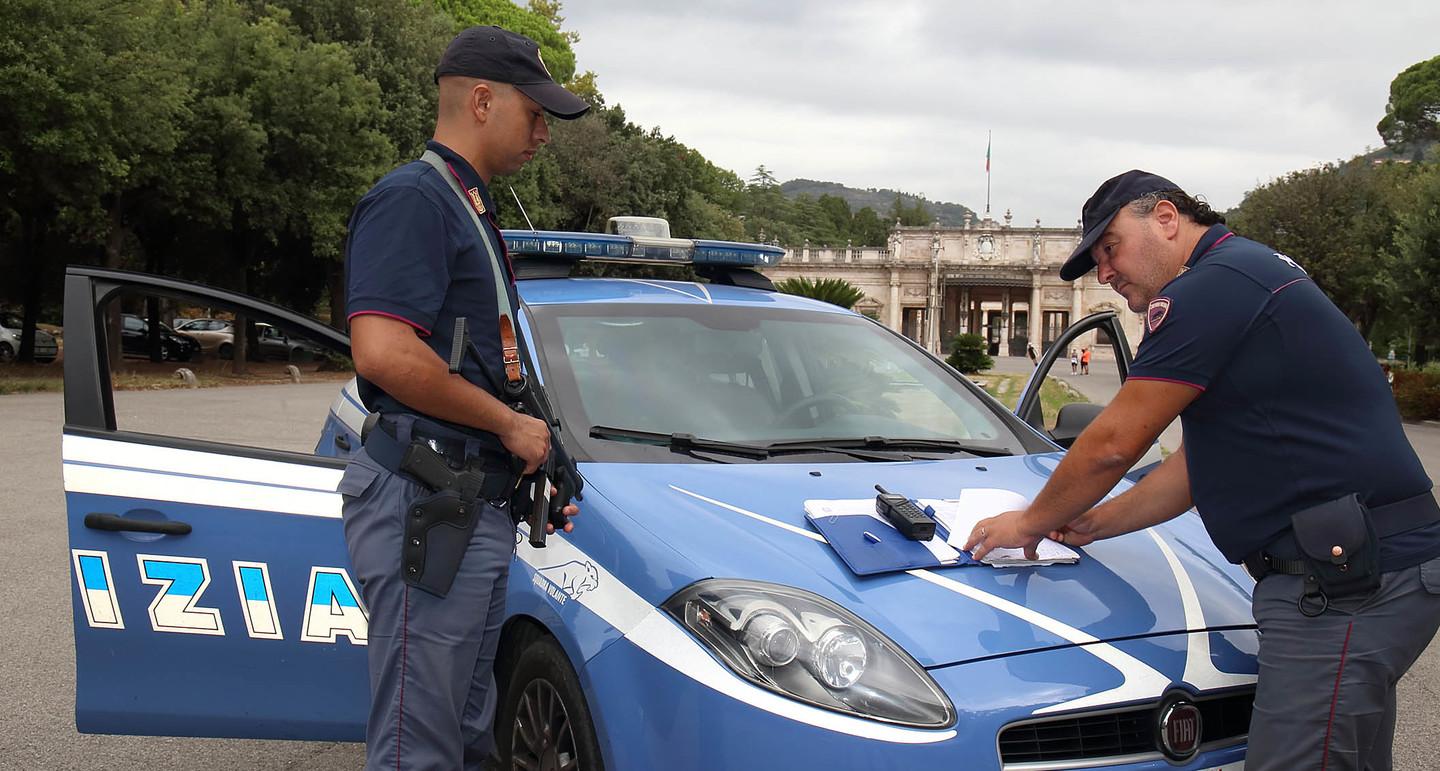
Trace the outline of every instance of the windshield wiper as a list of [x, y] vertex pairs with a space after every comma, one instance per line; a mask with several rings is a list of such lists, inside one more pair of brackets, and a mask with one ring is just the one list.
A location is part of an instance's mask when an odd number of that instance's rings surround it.
[[764, 459], [770, 457], [770, 451], [761, 446], [696, 437], [692, 434], [680, 432], [668, 434], [657, 432], [602, 426], [592, 426], [589, 432], [589, 437], [610, 440], [639, 442], [669, 447], [672, 451], [689, 453], [695, 451], [713, 452], [757, 459]]
[[961, 452], [980, 457], [1000, 457], [1014, 455], [1009, 451], [997, 448], [973, 445], [954, 440], [922, 438], [894, 438], [878, 436], [868, 436], [861, 438], [840, 438], [805, 440], [773, 443], [767, 446], [773, 449], [799, 445], [818, 447], [872, 449], [879, 450], [951, 452]]
[[727, 454], [761, 460], [784, 454], [821, 453], [836, 453], [867, 461], [905, 461], [913, 459], [904, 453], [871, 451], [861, 447], [848, 447], [826, 441], [816, 442], [801, 440], [760, 445], [701, 438], [688, 433], [665, 433], [594, 425], [588, 434], [593, 438], [638, 442], [667, 447], [673, 451], [691, 454], [698, 452]]

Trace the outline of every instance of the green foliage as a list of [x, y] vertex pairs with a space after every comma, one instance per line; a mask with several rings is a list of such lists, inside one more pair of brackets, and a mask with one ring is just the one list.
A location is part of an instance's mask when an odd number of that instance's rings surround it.
[[[787, 196], [793, 198], [808, 196], [815, 198], [835, 197], [844, 200], [853, 212], [867, 207], [877, 212], [890, 211], [896, 197], [902, 198], [902, 207], [913, 208], [917, 204], [923, 206], [931, 218], [922, 224], [938, 221], [944, 226], [960, 227], [968, 215], [973, 220], [979, 219], [974, 211], [960, 204], [930, 201], [923, 196], [900, 192], [889, 189], [861, 189], [849, 187], [833, 182], [826, 182], [807, 179], [794, 179], [781, 184], [781, 191]], [[877, 241], [865, 244], [873, 246], [883, 243], [883, 238]]]
[[863, 291], [843, 279], [835, 278], [827, 278], [815, 280], [805, 277], [796, 277], [777, 282], [776, 287], [780, 292], [816, 299], [848, 309], [865, 296]]
[[1440, 419], [1440, 375], [1424, 372], [1395, 371], [1393, 387], [1398, 408], [1403, 418], [1411, 420], [1429, 420]]
[[1408, 183], [1417, 170], [1410, 165], [1391, 163], [1377, 165], [1356, 161], [1294, 172], [1249, 192], [1236, 211], [1227, 218], [1237, 233], [1266, 244], [1297, 260], [1366, 337], [1383, 311], [1397, 296], [1402, 263], [1395, 240], [1396, 228], [1408, 204]]
[[947, 363], [962, 373], [971, 374], [993, 367], [994, 361], [988, 354], [988, 345], [982, 336], [972, 333], [957, 334], [952, 340], [951, 347], [952, 352], [947, 358]]
[[1392, 81], [1385, 115], [1377, 125], [1377, 130], [1387, 146], [1393, 149], [1403, 147], [1421, 148], [1426, 144], [1440, 141], [1440, 55], [1413, 65], [1402, 72]]
[[902, 197], [896, 194], [889, 213], [890, 220], [896, 222], [903, 226], [923, 226], [931, 223], [931, 217], [923, 199], [916, 200], [912, 206], [906, 206]]

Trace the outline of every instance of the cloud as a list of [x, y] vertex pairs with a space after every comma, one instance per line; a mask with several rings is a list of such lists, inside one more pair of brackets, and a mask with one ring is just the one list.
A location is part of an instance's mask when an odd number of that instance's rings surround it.
[[1364, 6], [1331, 2], [1228, 2], [1156, 6], [1102, 2], [953, 3], [898, 0], [859, 2], [745, 0], [705, 3], [656, 3], [637, 0], [572, 0], [564, 7], [568, 28], [580, 32], [579, 67], [596, 71], [602, 92], [639, 124], [658, 127], [744, 177], [762, 162], [780, 178], [807, 177], [863, 187], [891, 187], [984, 209], [986, 131], [994, 131], [992, 198], [996, 212], [1011, 208], [1019, 221], [1068, 226], [1099, 181], [1128, 168], [1143, 167], [1165, 174], [1223, 209], [1238, 204], [1246, 190], [1286, 172], [1357, 154], [1380, 143], [1373, 126], [1383, 115], [1390, 79], [1407, 66], [1440, 53], [1440, 4], [1413, 2]]

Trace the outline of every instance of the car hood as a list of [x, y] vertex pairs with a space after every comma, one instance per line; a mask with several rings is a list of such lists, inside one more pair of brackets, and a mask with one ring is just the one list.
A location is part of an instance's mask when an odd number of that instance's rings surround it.
[[584, 464], [581, 469], [588, 483], [584, 507], [600, 507], [653, 537], [629, 540], [634, 551], [617, 561], [611, 571], [657, 606], [683, 586], [705, 578], [741, 578], [778, 583], [811, 591], [843, 605], [882, 631], [927, 667], [1063, 646], [1181, 632], [1254, 626], [1249, 607], [1253, 581], [1219, 555], [1193, 512], [1163, 525], [1084, 547], [1079, 564], [1036, 567], [993, 568], [984, 566], [934, 568], [861, 577], [854, 574], [804, 518], [806, 499], [873, 498], [875, 483], [915, 498], [955, 498], [965, 488], [1004, 489], [1033, 499], [1059, 462], [1059, 453], [1016, 457], [900, 463], [786, 464]]

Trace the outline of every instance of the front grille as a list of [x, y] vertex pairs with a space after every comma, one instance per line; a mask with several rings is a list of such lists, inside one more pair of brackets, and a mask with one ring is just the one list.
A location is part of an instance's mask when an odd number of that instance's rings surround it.
[[[1098, 714], [1082, 714], [1006, 727], [1000, 734], [999, 746], [1002, 763], [1011, 764], [1080, 760], [1160, 752], [1155, 738], [1159, 704]], [[1195, 701], [1202, 717], [1202, 745], [1244, 737], [1248, 731], [1254, 695], [1253, 691]]]

